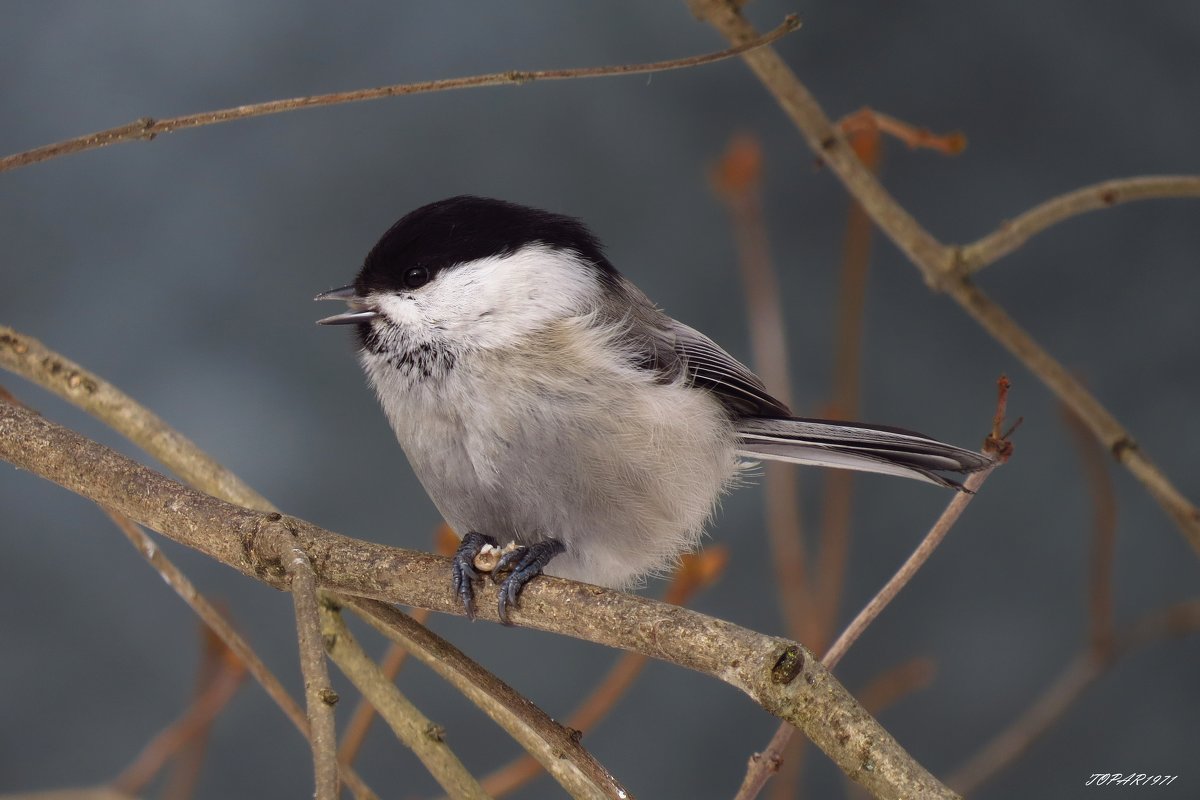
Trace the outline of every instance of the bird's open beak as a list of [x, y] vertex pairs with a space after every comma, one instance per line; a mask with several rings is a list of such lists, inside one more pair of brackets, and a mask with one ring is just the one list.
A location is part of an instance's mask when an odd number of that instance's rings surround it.
[[316, 324], [329, 325], [354, 324], [368, 321], [379, 316], [379, 312], [365, 303], [362, 298], [357, 297], [354, 285], [350, 285], [318, 294], [314, 299], [318, 301], [327, 300], [334, 300], [346, 302], [350, 309], [346, 312], [318, 320]]

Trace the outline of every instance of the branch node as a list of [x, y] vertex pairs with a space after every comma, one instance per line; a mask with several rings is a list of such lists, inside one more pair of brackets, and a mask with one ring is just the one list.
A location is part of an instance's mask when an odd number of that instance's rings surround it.
[[340, 699], [340, 697], [336, 690], [328, 687], [324, 687], [320, 689], [320, 700], [327, 705], [332, 706], [336, 705]]
[[158, 135], [153, 129], [157, 123], [156, 119], [150, 116], [146, 116], [135, 120], [134, 125], [143, 129], [140, 138], [146, 141], [151, 141]]
[[1130, 436], [1126, 435], [1116, 440], [1110, 447], [1111, 452], [1115, 460], [1119, 462], [1123, 462], [1126, 454], [1139, 449], [1137, 442]]
[[771, 678], [774, 683], [782, 685], [790, 684], [802, 671], [805, 663], [805, 653], [800, 646], [794, 644], [786, 647], [777, 660], [771, 670]]
[[299, 548], [297, 531], [293, 522], [279, 513], [272, 512], [264, 515], [255, 515], [251, 527], [242, 535], [242, 546], [244, 554], [257, 574], [267, 580], [278, 588], [282, 588], [286, 577], [291, 573], [285, 568], [284, 559], [288, 552]]

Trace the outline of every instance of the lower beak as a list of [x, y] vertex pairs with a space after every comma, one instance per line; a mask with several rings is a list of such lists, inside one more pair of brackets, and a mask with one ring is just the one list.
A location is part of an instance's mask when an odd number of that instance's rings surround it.
[[318, 320], [316, 324], [327, 325], [356, 324], [369, 321], [379, 316], [379, 312], [367, 305], [357, 296], [354, 285], [350, 285], [327, 291], [317, 295], [313, 300], [336, 300], [346, 302], [349, 306], [349, 311]]

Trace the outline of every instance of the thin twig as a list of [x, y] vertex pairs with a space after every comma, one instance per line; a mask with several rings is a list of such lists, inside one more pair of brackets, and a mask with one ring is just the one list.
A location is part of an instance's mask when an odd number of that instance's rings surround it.
[[[174, 758], [174, 764], [161, 792], [162, 800], [190, 800], [194, 795], [199, 782], [215, 717], [198, 727]], [[198, 699], [223, 674], [235, 669], [243, 680], [247, 673], [246, 666], [220, 639], [214, 632], [201, 622], [199, 626], [203, 642], [202, 651], [204, 655], [201, 662], [196, 681], [196, 694]]]
[[[870, 220], [858, 202], [851, 198], [844, 231], [834, 341], [831, 417], [850, 421], [857, 414], [861, 389], [861, 366], [864, 332], [864, 308], [873, 232]], [[825, 483], [816, 573], [817, 587], [816, 595], [819, 636], [812, 646], [822, 652], [833, 634], [842, 597], [851, 533], [854, 474], [847, 470], [830, 470], [822, 477]], [[878, 172], [882, 157], [881, 139], [877, 127], [851, 137], [851, 143], [859, 157], [874, 172]]]
[[[802, 646], [679, 607], [571, 581], [544, 577], [525, 588], [521, 607], [511, 612], [512, 622], [646, 654], [715, 677], [749, 694], [765, 710], [800, 727], [841, 769], [879, 797], [954, 796], [907, 753]], [[320, 584], [325, 590], [454, 614], [464, 613], [448, 582], [449, 559], [339, 536], [297, 518], [240, 508], [183, 486], [105, 447], [11, 404], [0, 404], [0, 458], [117, 510], [179, 542], [273, 586], [284, 586], [280, 564], [265, 557], [262, 538], [286, 534], [319, 566]], [[478, 618], [498, 622], [497, 609], [490, 603], [478, 609]], [[400, 614], [395, 609], [379, 603], [379, 615]], [[433, 634], [404, 617], [426, 638]], [[439, 663], [438, 653], [418, 654]]]
[[172, 427], [110, 383], [32, 338], [0, 324], [0, 365], [42, 387], [100, 419], [167, 467], [188, 484], [239, 505], [266, 511], [276, 510], [268, 501]]
[[1070, 218], [1087, 212], [1109, 208], [1127, 202], [1165, 198], [1200, 197], [1200, 175], [1157, 175], [1131, 177], [1100, 182], [1052, 198], [1004, 223], [995, 231], [972, 243], [959, 247], [958, 268], [965, 274], [974, 273], [993, 263], [1022, 246], [1035, 235]]
[[[796, 125], [807, 142], [879, 226], [921, 272], [930, 288], [945, 292], [1081, 417], [1095, 437], [1137, 478], [1174, 521], [1193, 548], [1200, 554], [1200, 512], [1137, 445], [1132, 436], [1081, 384], [996, 304], [970, 282], [959, 268], [959, 249], [939, 242], [902, 207], [859, 160], [812, 95], [773, 48], [765, 47], [744, 53], [742, 57]], [[713, 25], [735, 44], [757, 38], [756, 30], [740, 15], [739, 4], [731, 0], [687, 0], [694, 14]]]
[[[791, 404], [787, 341], [777, 273], [771, 257], [761, 200], [762, 152], [757, 140], [745, 134], [734, 138], [711, 175], [713, 187], [731, 215], [739, 256], [739, 265], [748, 312], [753, 367], [768, 389], [787, 406]], [[811, 584], [795, 472], [791, 465], [770, 462], [763, 466], [766, 526], [777, 595], [788, 634], [799, 641], [812, 642], [816, 631]]]
[[901, 663], [880, 673], [855, 694], [859, 700], [871, 713], [877, 715], [889, 708], [901, 699], [930, 685], [936, 673], [936, 666], [932, 659], [925, 657], [919, 657]]
[[1077, 417], [1064, 407], [1063, 417], [1076, 444], [1092, 497], [1093, 519], [1090, 554], [1088, 600], [1089, 614], [1089, 637], [1092, 648], [1102, 652], [1111, 647], [1114, 635], [1113, 566], [1115, 551], [1117, 512], [1115, 491], [1104, 456]]
[[402, 743], [409, 747], [439, 784], [452, 798], [468, 800], [487, 800], [489, 796], [445, 742], [445, 731], [426, 717], [388, 680], [379, 671], [348, 630], [340, 614], [325, 605], [320, 605], [321, 630], [329, 655], [344, 673], [385, 720]]
[[[138, 551], [166, 582], [243, 664], [268, 695], [306, 739], [311, 739], [309, 724], [304, 712], [288, 691], [225, 617], [163, 553], [161, 549], [128, 517], [102, 504], [101, 507]], [[343, 771], [343, 778], [358, 800], [372, 800], [377, 797], [355, 772], [348, 768]]]
[[984, 783], [1010, 765], [1056, 722], [1090, 685], [1119, 659], [1146, 645], [1174, 636], [1182, 636], [1200, 631], [1200, 597], [1149, 614], [1116, 636], [1112, 645], [1104, 654], [1090, 646], [1076, 656], [1025, 711], [950, 775], [946, 782], [965, 795], [971, 795]]
[[[888, 582], [846, 628], [821, 659], [822, 666], [832, 670], [856, 640], [916, 573], [944, 538], [996, 464], [971, 475], [964, 483], [964, 491], [957, 493], [918, 547]], [[734, 800], [754, 800], [771, 777], [779, 771], [787, 748], [796, 729], [785, 722], [779, 725], [766, 748], [749, 759], [746, 775]], [[997, 409], [992, 421], [992, 430], [987, 440], [987, 447], [1006, 459], [1011, 455], [1012, 449], [1002, 429], [1010, 384], [1002, 375], [998, 382]]]
[[[364, 696], [357, 705], [343, 732], [338, 753], [339, 762], [344, 766], [352, 765], [369, 731], [376, 713], [375, 708], [369, 700]], [[395, 680], [409, 655], [409, 651], [401, 646], [391, 642], [378, 670], [384, 679], [390, 682]], [[429, 609], [415, 609], [411, 615], [419, 624], [424, 624], [430, 615]]]
[[[958, 492], [911, 556], [833, 643], [822, 659], [822, 664], [829, 669], [833, 668], [857, 639], [908, 582], [945, 536], [973, 497], [975, 492], [995, 467], [988, 467], [970, 476], [964, 485], [968, 492]], [[782, 722], [764, 750], [750, 759], [747, 771], [735, 800], [753, 800], [773, 774], [778, 771], [783, 761], [783, 753], [796, 730], [794, 726]]]
[[[880, 134], [887, 134], [906, 144], [911, 149], [929, 149], [948, 156], [959, 155], [965, 150], [967, 143], [965, 134], [957, 131], [946, 134], [935, 134], [928, 129], [915, 126], [872, 108], [865, 107], [844, 117], [837, 123], [837, 127], [850, 138], [850, 143], [862, 159], [863, 153], [859, 146], [860, 136], [864, 134], [878, 141]], [[865, 164], [878, 174], [877, 167], [863, 158]]]
[[359, 597], [346, 597], [347, 605], [388, 638], [410, 649], [418, 659], [458, 689], [541, 763], [546, 770], [572, 797], [622, 800], [633, 797], [606, 769], [581, 747], [575, 734], [559, 724], [502, 681], [482, 668], [454, 646], [390, 605]]
[[[571, 714], [564, 724], [569, 729], [584, 732], [593, 730], [631, 686], [648, 661], [647, 656], [639, 653], [627, 652], [622, 655], [605, 676]], [[685, 605], [694, 593], [709, 585], [721, 575], [728, 560], [728, 549], [719, 545], [713, 545], [696, 554], [684, 554], [663, 597], [663, 602], [678, 605]], [[486, 776], [482, 783], [486, 791], [497, 797], [511, 793], [544, 772], [538, 761], [529, 755], [524, 755]]]
[[843, 631], [831, 646], [821, 662], [832, 670], [852, 645], [913, 577], [945, 537], [996, 466], [992, 465], [970, 475], [964, 483], [964, 491], [956, 493], [942, 514], [919, 545], [892, 577], [867, 604]]
[[140, 794], [171, 757], [178, 756], [184, 746], [207, 728], [233, 697], [243, 681], [246, 671], [244, 664], [233, 658], [225, 658], [217, 652], [217, 669], [201, 692], [182, 716], [152, 739], [135, 759], [111, 784], [115, 790], [133, 795]]
[[268, 547], [281, 563], [288, 577], [295, 611], [301, 669], [304, 679], [307, 714], [312, 735], [310, 740], [313, 757], [316, 800], [336, 800], [339, 793], [339, 775], [336, 754], [336, 731], [333, 707], [339, 698], [330, 682], [323, 645], [316, 576], [307, 553], [298, 547], [283, 543], [284, 533], [276, 533]]
[[554, 70], [513, 71], [356, 90], [264, 102], [158, 120], [147, 117], [119, 126], [0, 158], [0, 172], [71, 154], [129, 141], [149, 141], [159, 135], [186, 129], [303, 109], [392, 97], [487, 86], [516, 85], [539, 81], [653, 73], [699, 66], [727, 59], [773, 42], [798, 29], [801, 23], [796, 15], [789, 15], [776, 29], [755, 40], [715, 53], [650, 63]]

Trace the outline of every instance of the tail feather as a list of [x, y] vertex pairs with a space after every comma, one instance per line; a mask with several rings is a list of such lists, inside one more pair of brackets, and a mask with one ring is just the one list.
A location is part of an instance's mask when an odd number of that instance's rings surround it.
[[959, 481], [938, 473], [964, 474], [980, 470], [992, 464], [993, 460], [987, 455], [946, 444], [917, 433], [901, 429], [855, 423], [797, 418], [746, 418], [738, 423], [739, 453], [747, 456], [787, 462], [885, 474], [911, 478], [950, 488], [962, 489]]

